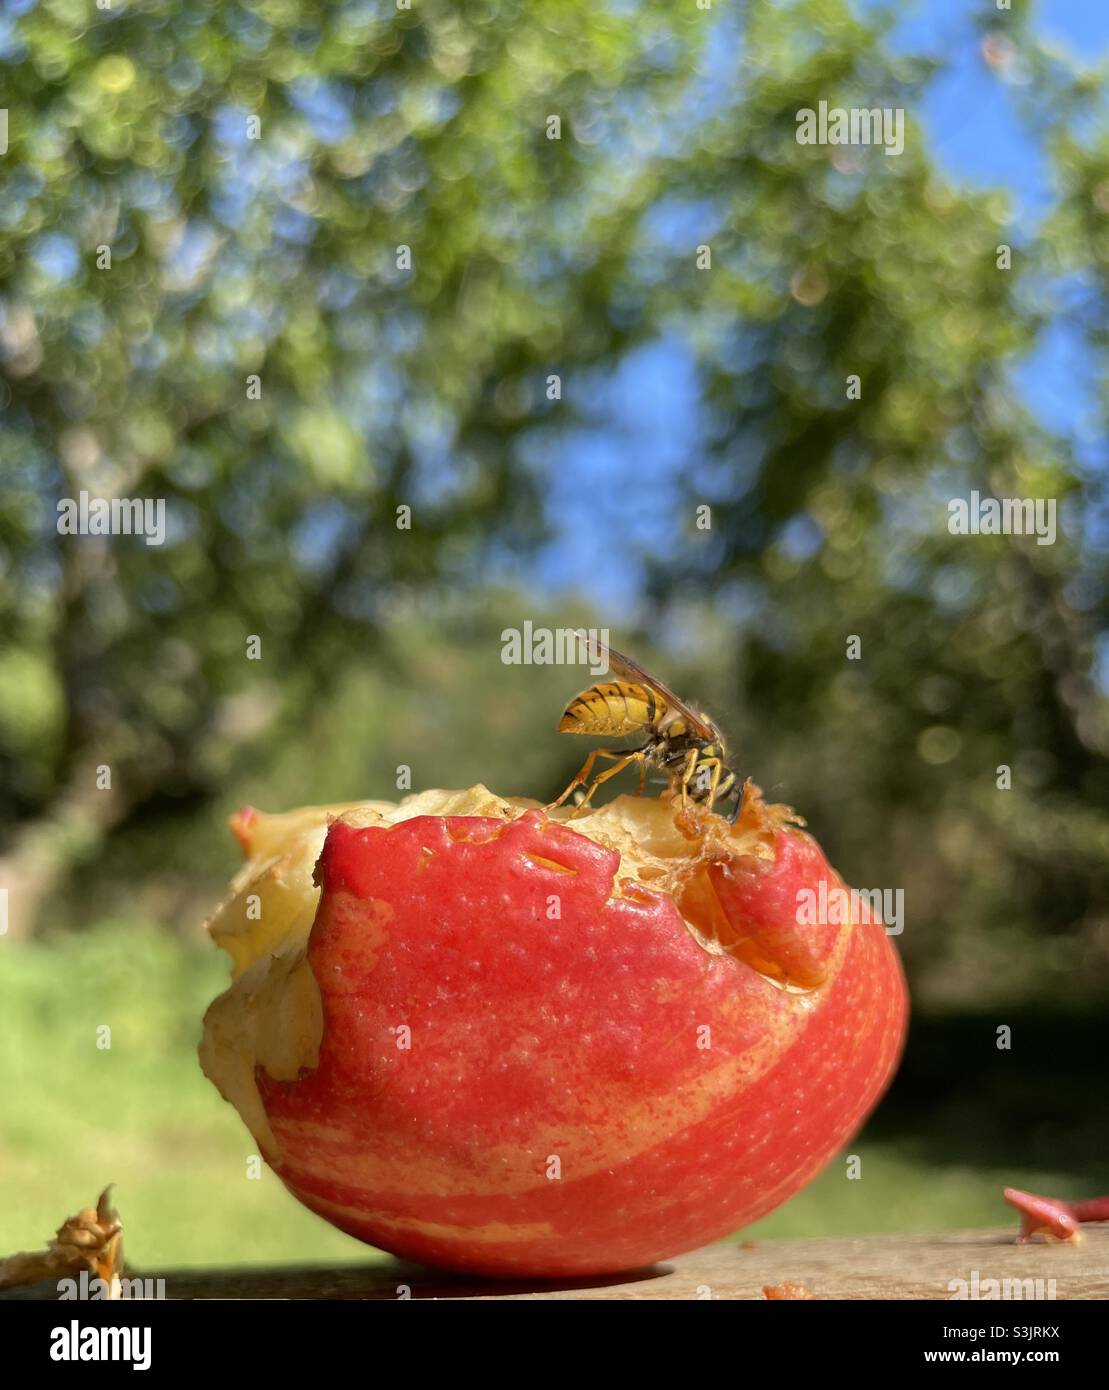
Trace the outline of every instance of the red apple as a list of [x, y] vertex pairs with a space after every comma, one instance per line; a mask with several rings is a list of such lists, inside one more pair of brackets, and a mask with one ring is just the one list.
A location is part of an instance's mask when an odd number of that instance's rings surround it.
[[[809, 1181], [858, 1128], [892, 1075], [903, 1039], [907, 1004], [900, 963], [881, 925], [868, 921], [798, 926], [798, 890], [842, 886], [814, 841], [752, 788], [738, 825], [701, 813], [681, 817], [664, 801], [624, 797], [569, 824], [476, 788], [467, 793], [426, 793], [395, 808], [375, 802], [331, 822], [319, 807], [283, 817], [239, 816], [235, 825], [252, 860], [212, 930], [236, 960], [236, 983], [209, 1009], [201, 1052], [206, 1072], [240, 1111], [290, 1192], [329, 1221], [372, 1245], [430, 1264], [489, 1276], [600, 1275], [642, 1266], [725, 1236], [770, 1211]], [[309, 876], [321, 842], [318, 912]]]

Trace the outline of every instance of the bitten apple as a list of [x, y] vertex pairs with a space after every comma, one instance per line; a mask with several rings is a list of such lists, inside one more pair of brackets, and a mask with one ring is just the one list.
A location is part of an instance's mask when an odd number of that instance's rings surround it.
[[626, 796], [574, 820], [476, 788], [342, 808], [309, 808], [275, 817], [246, 810], [233, 823], [249, 860], [210, 929], [233, 959], [233, 985], [208, 1010], [200, 1053], [205, 1071], [247, 1122], [267, 1160], [295, 1196], [334, 1225], [376, 1246], [424, 1263], [486, 1275], [543, 1277], [603, 1274], [640, 1267], [722, 1237], [762, 1216], [801, 1188], [853, 1134], [885, 1088], [901, 1050], [908, 1006], [900, 964], [882, 925], [869, 921], [798, 925], [798, 895], [843, 884], [786, 807], [767, 806], [752, 787], [737, 825], [705, 812], [678, 814], [666, 801]]

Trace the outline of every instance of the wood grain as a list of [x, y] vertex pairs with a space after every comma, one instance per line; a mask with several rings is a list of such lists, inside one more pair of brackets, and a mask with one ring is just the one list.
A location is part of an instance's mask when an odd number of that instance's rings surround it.
[[[530, 1284], [462, 1279], [389, 1260], [341, 1267], [291, 1267], [165, 1272], [167, 1297], [181, 1299], [318, 1299], [351, 1300], [396, 1299], [408, 1288], [411, 1298], [528, 1299], [762, 1299], [764, 1285], [797, 1284], [824, 1299], [951, 1299], [951, 1280], [991, 1279], [1054, 1280], [1056, 1299], [1109, 1299], [1109, 1222], [1085, 1227], [1078, 1245], [1037, 1242], [1017, 1246], [1014, 1228], [912, 1236], [879, 1236], [723, 1243], [638, 1272], [600, 1280], [563, 1280]], [[56, 1297], [54, 1286], [41, 1285], [0, 1295], [0, 1299]]]

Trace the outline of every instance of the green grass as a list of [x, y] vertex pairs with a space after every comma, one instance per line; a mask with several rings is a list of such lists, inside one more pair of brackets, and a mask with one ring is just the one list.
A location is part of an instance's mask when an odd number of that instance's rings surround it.
[[[204, 943], [187, 943], [151, 926], [116, 924], [42, 943], [6, 944], [0, 957], [0, 1073], [5, 1087], [0, 1107], [0, 1254], [40, 1246], [65, 1216], [94, 1201], [102, 1186], [113, 1181], [130, 1263], [149, 1272], [187, 1265], [281, 1262], [365, 1262], [371, 1252], [304, 1210], [266, 1169], [259, 1180], [248, 1177], [248, 1161], [256, 1149], [247, 1129], [201, 1074], [195, 1052], [204, 1008], [227, 983], [223, 955]], [[862, 1179], [850, 1180], [839, 1157], [814, 1184], [749, 1232], [753, 1235], [789, 1236], [923, 1230], [993, 1224], [1011, 1219], [999, 1196], [1005, 1182], [1066, 1193], [1074, 1180], [1045, 1166], [1007, 1170], [998, 1163], [940, 1165], [925, 1144], [932, 1123], [924, 1116], [902, 1123], [895, 1133], [860, 1137], [849, 1149], [862, 1159]], [[111, 1027], [111, 1048], [97, 1047], [98, 1027]]]
[[[249, 1132], [200, 1072], [195, 1051], [205, 1006], [227, 983], [226, 959], [213, 948], [183, 943], [164, 932], [139, 926], [115, 926], [63, 938], [55, 944], [4, 948], [0, 981], [0, 1072], [6, 1083], [0, 1130], [0, 1226], [3, 1252], [40, 1247], [64, 1217], [95, 1200], [101, 1186], [113, 1181], [129, 1261], [147, 1271], [191, 1264], [315, 1260], [365, 1260], [367, 1251], [299, 1206], [266, 1168], [260, 1178], [248, 1177], [248, 1160], [257, 1150]], [[96, 1046], [101, 1024], [111, 1027], [111, 1048]]]
[[862, 1157], [862, 1177], [848, 1180], [843, 1157], [836, 1158], [814, 1182], [782, 1207], [743, 1232], [742, 1238], [799, 1237], [885, 1233], [913, 1234], [948, 1229], [1012, 1225], [1015, 1234], [1018, 1217], [1000, 1196], [1004, 1185], [1015, 1185], [1053, 1193], [1068, 1193], [1069, 1181], [1059, 1175], [1040, 1171], [1017, 1173], [988, 1168], [934, 1167], [908, 1156], [903, 1145], [862, 1141], [852, 1144], [850, 1152]]

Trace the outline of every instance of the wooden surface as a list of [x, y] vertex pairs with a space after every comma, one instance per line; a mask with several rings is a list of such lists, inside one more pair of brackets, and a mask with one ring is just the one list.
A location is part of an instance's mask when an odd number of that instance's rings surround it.
[[[527, 1299], [762, 1299], [764, 1285], [800, 1284], [819, 1297], [833, 1299], [951, 1299], [950, 1280], [993, 1279], [1054, 1279], [1056, 1299], [1109, 1298], [1109, 1223], [1084, 1226], [1080, 1244], [1014, 1243], [1016, 1222], [1004, 1229], [905, 1237], [894, 1236], [725, 1243], [665, 1262], [650, 1269], [609, 1279], [517, 1284], [467, 1280], [393, 1262], [326, 1268], [314, 1266], [226, 1270], [166, 1272], [166, 1295], [171, 1298], [338, 1299], [342, 1300], [395, 1299], [404, 1285], [412, 1298]], [[40, 1285], [33, 1289], [14, 1290], [0, 1298], [56, 1297], [54, 1288]]]

